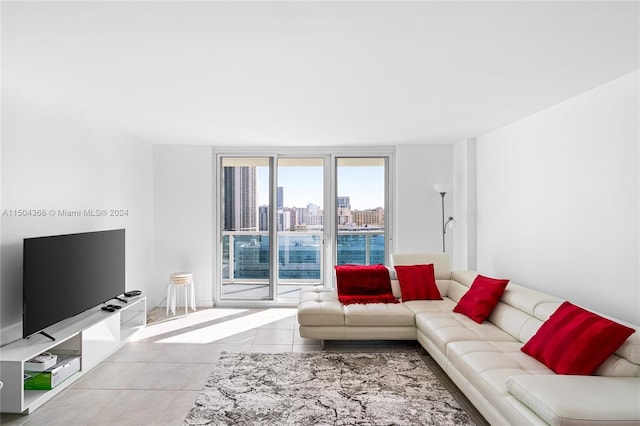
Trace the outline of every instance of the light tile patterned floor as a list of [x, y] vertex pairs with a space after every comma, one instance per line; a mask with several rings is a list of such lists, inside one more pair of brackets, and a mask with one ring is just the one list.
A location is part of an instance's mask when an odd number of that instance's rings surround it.
[[[0, 415], [0, 424], [4, 426], [25, 425], [33, 426], [136, 425], [181, 425], [201, 389], [222, 352], [301, 352], [322, 350], [320, 341], [301, 338], [297, 331], [295, 309], [283, 308], [265, 309], [215, 308], [200, 310], [187, 316], [165, 316], [164, 309], [157, 309], [149, 313], [149, 324], [121, 349], [30, 415]], [[328, 341], [324, 350], [345, 352], [360, 351], [392, 351], [415, 350], [418, 346], [417, 342], [374, 341]], [[451, 383], [446, 383], [477, 423], [484, 424], [483, 420]]]

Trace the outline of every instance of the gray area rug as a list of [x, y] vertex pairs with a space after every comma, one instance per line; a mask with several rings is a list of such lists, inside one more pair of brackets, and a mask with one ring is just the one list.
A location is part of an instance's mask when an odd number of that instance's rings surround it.
[[362, 353], [342, 353], [315, 352], [311, 353], [223, 353], [185, 421], [187, 425], [474, 425], [470, 418], [432, 372], [418, 352]]

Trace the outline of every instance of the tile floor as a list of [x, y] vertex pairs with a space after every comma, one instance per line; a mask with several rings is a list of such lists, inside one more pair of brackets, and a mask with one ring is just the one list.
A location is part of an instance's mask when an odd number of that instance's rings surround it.
[[[29, 415], [1, 414], [0, 424], [4, 426], [24, 425], [69, 426], [94, 425], [181, 425], [213, 367], [222, 352], [298, 352], [322, 350], [320, 341], [298, 337], [295, 309], [282, 308], [266, 309], [239, 309], [216, 308], [200, 310], [187, 316], [166, 317], [163, 310], [155, 310], [149, 314], [149, 324], [137, 333], [130, 342], [55, 397]], [[416, 350], [417, 342], [393, 341], [342, 342], [331, 341], [326, 343], [325, 350], [340, 351], [390, 351]], [[444, 381], [478, 424], [485, 424], [483, 419], [444, 376]]]

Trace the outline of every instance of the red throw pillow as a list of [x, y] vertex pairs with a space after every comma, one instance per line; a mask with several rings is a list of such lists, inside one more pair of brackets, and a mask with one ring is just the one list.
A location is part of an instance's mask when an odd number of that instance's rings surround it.
[[338, 298], [343, 304], [368, 303], [399, 303], [392, 293], [389, 271], [384, 265], [340, 265], [335, 267]]
[[610, 355], [614, 353], [635, 330], [605, 318], [567, 302], [563, 302], [558, 308], [521, 349], [525, 353], [537, 359], [558, 374], [577, 375], [591, 375]]
[[464, 314], [476, 322], [481, 323], [489, 316], [499, 301], [509, 281], [506, 279], [496, 279], [478, 275], [474, 280], [471, 286], [458, 302], [452, 311]]
[[433, 264], [423, 264], [421, 265], [396, 265], [395, 268], [401, 289], [403, 301], [418, 300], [443, 300], [436, 284], [435, 273]]

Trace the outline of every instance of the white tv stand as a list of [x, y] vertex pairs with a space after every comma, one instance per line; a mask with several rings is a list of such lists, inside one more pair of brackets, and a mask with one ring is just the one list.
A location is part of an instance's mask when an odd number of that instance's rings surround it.
[[[0, 382], [4, 383], [0, 395], [0, 412], [28, 414], [46, 402], [78, 379], [126, 343], [136, 331], [146, 325], [146, 296], [127, 298], [128, 303], [113, 301], [108, 302], [123, 307], [113, 312], [102, 311], [100, 306], [64, 320], [46, 329], [47, 333], [55, 338], [55, 342], [41, 334], [32, 335], [29, 339], [22, 339], [0, 348]], [[36, 356], [48, 351], [72, 353], [80, 357], [80, 370], [51, 390], [24, 390], [24, 362]]]

